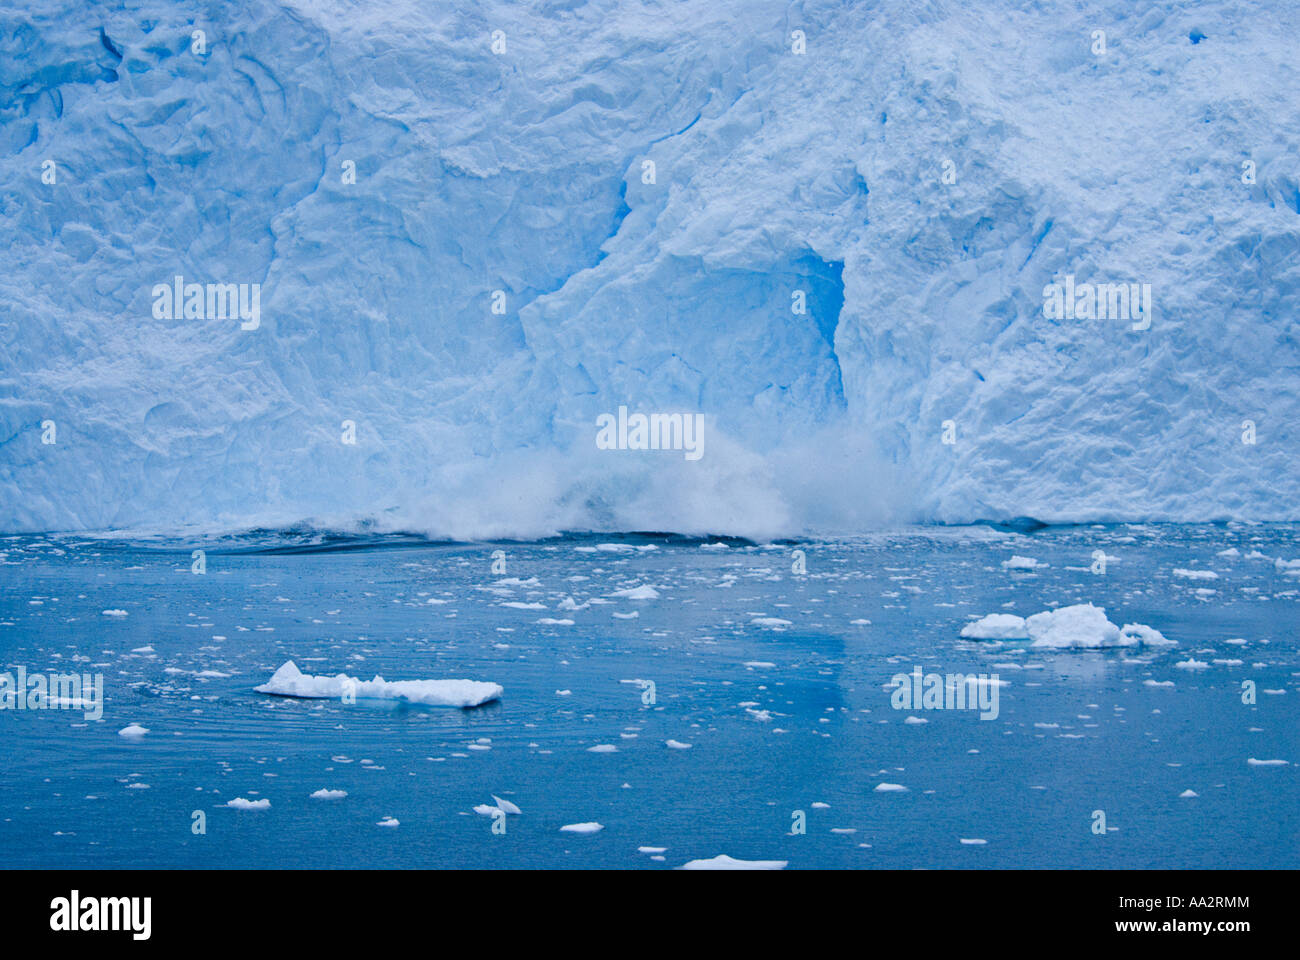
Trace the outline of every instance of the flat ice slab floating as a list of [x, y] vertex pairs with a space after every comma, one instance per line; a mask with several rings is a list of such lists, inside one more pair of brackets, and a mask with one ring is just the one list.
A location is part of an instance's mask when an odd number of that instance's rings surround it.
[[388, 681], [379, 676], [365, 682], [341, 673], [332, 677], [302, 674], [291, 660], [280, 667], [266, 683], [254, 688], [256, 692], [279, 696], [323, 699], [342, 698], [345, 693], [360, 699], [388, 699], [435, 706], [473, 707], [501, 698], [504, 689], [497, 683], [461, 679]]

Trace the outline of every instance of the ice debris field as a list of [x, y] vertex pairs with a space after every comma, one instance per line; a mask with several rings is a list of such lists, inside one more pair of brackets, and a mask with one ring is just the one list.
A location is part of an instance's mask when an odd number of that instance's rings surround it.
[[[11, 865], [160, 866], [631, 867], [673, 869], [1296, 866], [1300, 654], [1295, 629], [1300, 584], [1300, 538], [1292, 526], [1133, 524], [1020, 531], [993, 527], [933, 528], [794, 544], [641, 536], [472, 545], [313, 533], [245, 535], [210, 543], [205, 576], [193, 575], [190, 544], [65, 536], [0, 538], [0, 662], [104, 675], [103, 717], [89, 720], [75, 709], [0, 710], [0, 837]], [[970, 701], [997, 691], [996, 716], [894, 700], [912, 673], [968, 676]]]

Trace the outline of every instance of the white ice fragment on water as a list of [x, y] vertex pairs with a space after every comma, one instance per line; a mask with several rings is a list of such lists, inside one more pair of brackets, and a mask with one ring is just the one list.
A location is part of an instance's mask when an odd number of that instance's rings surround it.
[[874, 792], [907, 792], [908, 788], [902, 785], [891, 783], [882, 782], [874, 788]]
[[1255, 766], [1280, 766], [1289, 765], [1289, 761], [1282, 759], [1273, 759], [1263, 760], [1250, 757], [1247, 761], [1248, 765]]
[[1058, 649], [1103, 647], [1119, 645], [1121, 641], [1120, 629], [1106, 618], [1105, 609], [1087, 603], [1068, 606], [1034, 615], [1026, 619], [1026, 627], [1033, 647]]
[[1002, 568], [1012, 572], [1023, 571], [1031, 571], [1050, 566], [1033, 558], [1018, 555], [1014, 555], [1008, 560], [1006, 560], [1001, 563]]
[[144, 737], [150, 730], [136, 723], [133, 723], [118, 731], [118, 736], [130, 739], [138, 739]]
[[982, 838], [959, 838], [959, 843], [963, 845], [983, 845], [987, 844], [987, 840]]
[[376, 823], [377, 826], [393, 828], [400, 826], [400, 821], [390, 816], [385, 816], [384, 819]]
[[541, 618], [537, 620], [537, 624], [544, 625], [569, 626], [574, 625], [575, 621], [571, 619]]
[[467, 680], [415, 680], [390, 682], [377, 675], [368, 682], [342, 674], [331, 677], [302, 674], [293, 662], [283, 664], [265, 684], [255, 687], [254, 691], [279, 696], [319, 699], [342, 698], [345, 694], [363, 699], [405, 700], [412, 703], [435, 706], [471, 707], [499, 699], [504, 689], [496, 683]]
[[1192, 658], [1182, 661], [1175, 662], [1175, 667], [1179, 669], [1192, 670], [1200, 670], [1209, 669], [1210, 665], [1206, 662], [1197, 660]]
[[271, 803], [269, 799], [250, 800], [242, 797], [236, 797], [225, 804], [226, 807], [241, 810], [265, 810], [271, 808]]
[[1008, 614], [989, 614], [977, 621], [966, 625], [961, 631], [960, 635], [965, 638], [998, 640], [1011, 639], [1029, 639], [1025, 619], [1019, 616]]
[[904, 723], [913, 725], [920, 724], [924, 724], [928, 723], [928, 719], [909, 715], [904, 719]]
[[617, 746], [610, 744], [598, 744], [591, 747], [587, 748], [587, 752], [600, 753], [610, 753], [617, 752]]
[[572, 692], [568, 689], [564, 689], [562, 690], [557, 690], [556, 693], [557, 696], [571, 696]]
[[1174, 681], [1159, 681], [1152, 679], [1147, 679], [1143, 681], [1144, 686], [1162, 688], [1173, 688], [1175, 685]]
[[1179, 795], [1180, 798], [1194, 798], [1200, 796], [1196, 792], [1190, 789], [1186, 789], [1181, 793]]
[[492, 794], [492, 798], [497, 808], [510, 815], [521, 815], [522, 811], [517, 805], [509, 801]]
[[871, 625], [871, 621], [868, 619], [864, 619], [860, 618], [849, 621], [851, 625]]
[[719, 855], [709, 859], [698, 859], [687, 862], [679, 869], [686, 870], [775, 870], [785, 869], [789, 862], [785, 860], [754, 860], [750, 861], [738, 859], [725, 855]]
[[1126, 624], [1121, 627], [1121, 644], [1126, 645], [1169, 646], [1177, 645], [1177, 641], [1169, 640], [1159, 631], [1144, 624]]
[[146, 645], [141, 647], [134, 648], [129, 652], [136, 653], [154, 653], [156, 649], [151, 645]]
[[775, 668], [776, 664], [772, 662], [764, 661], [746, 661], [743, 665], [749, 668], [770, 669]]
[[115, 618], [127, 617], [127, 612], [124, 610], [118, 609], [106, 609], [102, 611], [102, 615]]
[[618, 597], [630, 600], [652, 600], [660, 598], [659, 592], [652, 586], [648, 585], [643, 585], [637, 587], [619, 590], [608, 595]]
[[332, 800], [341, 799], [347, 797], [347, 792], [343, 790], [329, 789], [319, 789], [310, 795], [311, 799], [326, 800]]
[[664, 847], [640, 846], [638, 848], [638, 852], [649, 854], [660, 854], [666, 851], [668, 848]]
[[560, 828], [560, 832], [566, 832], [584, 834], [588, 834], [598, 832], [604, 828], [602, 824], [595, 822], [584, 822], [573, 824], [565, 825]]
[[692, 744], [680, 742], [674, 739], [670, 739], [665, 742], [667, 746], [672, 749], [683, 750], [692, 748]]
[[775, 617], [758, 617], [750, 619], [751, 624], [757, 626], [772, 629], [781, 629], [792, 625], [792, 621]]
[[1180, 568], [1175, 568], [1173, 571], [1174, 576], [1187, 579], [1200, 580], [1209, 580], [1218, 579], [1218, 575], [1215, 571], [1207, 570]]
[[613, 617], [619, 619], [634, 619], [640, 616], [640, 611], [632, 611], [628, 613], [622, 613], [615, 611], [612, 613]]

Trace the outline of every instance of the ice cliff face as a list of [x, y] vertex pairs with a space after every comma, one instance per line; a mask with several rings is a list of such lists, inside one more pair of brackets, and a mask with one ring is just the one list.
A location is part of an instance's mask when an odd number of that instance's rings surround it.
[[[1300, 81], [1293, 55], [1300, 19], [1295, 3], [1036, 4], [691, 2], [687, 3], [295, 3], [94, 5], [45, 0], [0, 8], [0, 529], [164, 528], [364, 519], [451, 536], [538, 535], [562, 529], [662, 529], [759, 535], [850, 530], [894, 520], [1299, 517]], [[595, 449], [596, 417], [619, 409], [706, 414], [705, 455]], [[1076, 284], [1150, 284], [1151, 320], [1044, 316], [1044, 286], [1070, 275]], [[184, 282], [261, 285], [259, 321], [157, 312], [156, 286]]]

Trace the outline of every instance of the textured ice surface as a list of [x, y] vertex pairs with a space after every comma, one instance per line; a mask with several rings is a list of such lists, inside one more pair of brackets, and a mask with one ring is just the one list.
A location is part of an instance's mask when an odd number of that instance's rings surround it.
[[[456, 535], [543, 535], [559, 529], [665, 529], [763, 534], [866, 527], [883, 519], [1296, 517], [1297, 505], [1300, 77], [1294, 64], [1295, 4], [1183, 2], [935, 6], [722, 0], [548, 6], [251, 0], [209, 21], [193, 5], [146, 0], [113, 7], [52, 0], [0, 11], [0, 454], [0, 530], [358, 522]], [[595, 450], [595, 418], [619, 407], [706, 414], [705, 456]], [[1068, 273], [1082, 282], [1151, 283], [1155, 318], [1146, 332], [1119, 320], [1046, 320], [1041, 288]], [[199, 283], [261, 283], [260, 322], [154, 319], [152, 288], [178, 275]], [[807, 55], [791, 52], [791, 31], [806, 33]], [[343, 420], [355, 422], [356, 445], [340, 443]], [[1243, 420], [1255, 421], [1258, 443], [1242, 443]], [[505, 292], [505, 314], [491, 312], [493, 290]]]
[[423, 705], [466, 707], [477, 706], [500, 698], [504, 690], [499, 684], [461, 679], [431, 680], [387, 681], [377, 675], [372, 681], [362, 681], [344, 674], [333, 676], [304, 675], [291, 660], [278, 668], [268, 682], [253, 688], [256, 692], [289, 697], [322, 699], [349, 696], [356, 698], [402, 700]]

